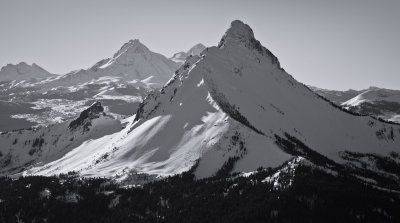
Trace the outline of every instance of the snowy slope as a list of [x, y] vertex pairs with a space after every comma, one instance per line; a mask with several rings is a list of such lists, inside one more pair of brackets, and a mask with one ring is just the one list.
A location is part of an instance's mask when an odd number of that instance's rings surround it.
[[15, 80], [19, 81], [26, 80], [36, 80], [43, 79], [51, 77], [54, 77], [55, 75], [50, 73], [34, 63], [30, 65], [24, 62], [15, 65], [13, 64], [8, 64], [0, 69], [0, 82], [3, 81], [10, 81]]
[[[199, 160], [195, 173], [199, 178], [213, 175], [229, 160], [235, 160], [234, 171], [249, 172], [261, 166], [277, 167], [297, 153], [302, 153], [309, 158], [314, 158], [313, 152], [341, 164], [348, 162], [341, 155], [345, 151], [364, 153], [375, 153], [384, 156], [391, 152], [400, 150], [400, 126], [381, 122], [366, 116], [356, 116], [339, 109], [318, 96], [307, 87], [298, 82], [281, 68], [278, 59], [255, 39], [251, 28], [240, 21], [234, 21], [221, 40], [218, 46], [209, 48], [202, 55], [189, 57], [172, 78], [162, 89], [147, 96], [135, 116], [125, 120], [127, 127], [121, 131], [95, 140], [88, 141], [70, 152], [60, 159], [46, 165], [28, 170], [25, 174], [48, 175], [76, 171], [85, 176], [122, 176], [132, 171], [150, 174], [165, 175], [175, 174], [189, 169]], [[283, 142], [290, 141], [293, 148]]]
[[374, 87], [370, 87], [370, 88], [366, 90], [354, 97], [342, 103], [341, 106], [345, 107], [345, 108], [358, 113], [371, 115], [385, 119], [391, 121], [400, 123], [400, 90], [393, 90]]
[[328, 99], [336, 104], [340, 104], [356, 96], [364, 91], [366, 90], [355, 90], [351, 89], [344, 91], [334, 90], [324, 89], [312, 86], [308, 86], [309, 88], [318, 94]]
[[83, 70], [72, 72], [61, 77], [46, 84], [48, 86], [71, 86], [75, 84], [81, 84], [103, 77], [112, 77], [119, 78], [125, 81], [132, 81], [132, 83], [138, 82], [143, 83], [147, 86], [156, 87], [161, 87], [170, 79], [174, 72], [178, 68], [178, 64], [160, 54], [151, 51], [137, 39], [131, 40], [126, 43], [114, 54], [112, 58], [105, 59], [100, 61], [87, 70]]
[[400, 103], [400, 91], [398, 90], [393, 90], [374, 87], [370, 87], [370, 88], [364, 91], [353, 98], [350, 99], [341, 104], [347, 106], [357, 106], [364, 102], [368, 102], [372, 103], [376, 101], [384, 101]]
[[174, 54], [170, 59], [175, 62], [181, 65], [183, 64], [188, 56], [199, 56], [202, 51], [207, 48], [202, 44], [200, 43], [194, 46], [186, 52], [179, 52]]
[[[95, 101], [101, 101], [103, 105], [109, 109], [109, 114], [116, 116], [121, 116], [132, 115], [137, 109], [139, 104], [147, 93], [163, 86], [172, 76], [179, 65], [160, 54], [151, 51], [138, 40], [131, 40], [126, 43], [110, 58], [102, 60], [97, 63], [90, 68], [71, 72], [67, 74], [38, 80], [16, 80], [9, 82], [0, 82], [0, 100], [20, 104], [24, 104], [28, 103], [34, 108], [36, 112], [27, 112], [21, 109], [0, 119], [6, 119], [7, 123], [0, 124], [0, 130], [8, 129], [13, 129], [12, 123], [21, 123], [22, 126], [31, 125], [37, 123], [47, 125], [56, 123], [60, 123], [79, 114], [80, 111], [88, 106]], [[10, 70], [11, 68], [5, 68], [2, 70]]]
[[313, 91], [336, 104], [344, 108], [353, 112], [376, 117], [386, 120], [394, 122], [400, 123], [400, 90], [393, 90], [375, 87], [369, 87], [368, 89], [360, 90], [353, 90], [341, 91], [322, 89], [315, 87], [309, 86]]
[[58, 124], [48, 126], [29, 129], [6, 132], [1, 133], [0, 138], [0, 163], [1, 169], [0, 174], [10, 174], [18, 172], [31, 166], [44, 164], [60, 158], [65, 154], [85, 141], [89, 139], [95, 139], [121, 130], [121, 122], [108, 116], [103, 112], [104, 108], [97, 102], [81, 113], [80, 117], [74, 120]]

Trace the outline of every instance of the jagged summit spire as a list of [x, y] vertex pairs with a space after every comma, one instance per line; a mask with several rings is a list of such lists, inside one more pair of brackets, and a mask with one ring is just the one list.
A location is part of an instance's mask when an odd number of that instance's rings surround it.
[[231, 43], [229, 42], [243, 43], [247, 45], [254, 40], [255, 40], [253, 31], [252, 30], [248, 25], [239, 20], [236, 20], [232, 22], [230, 27], [226, 32], [222, 38], [218, 46], [221, 47], [225, 45]]
[[236, 20], [232, 22], [230, 27], [226, 32], [222, 39], [221, 40], [220, 45], [227, 43], [230, 40], [238, 41], [243, 42], [248, 42], [252, 39], [254, 39], [254, 34], [251, 28], [246, 24], [239, 20]]
[[239, 20], [234, 20], [231, 24], [230, 28], [226, 31], [224, 35], [218, 45], [219, 48], [222, 48], [227, 45], [241, 45], [248, 48], [252, 50], [256, 50], [257, 51], [264, 56], [267, 56], [271, 58], [273, 64], [276, 64], [279, 69], [281, 69], [279, 61], [276, 56], [272, 54], [269, 50], [262, 46], [260, 42], [255, 39], [253, 31], [250, 26], [246, 24]]

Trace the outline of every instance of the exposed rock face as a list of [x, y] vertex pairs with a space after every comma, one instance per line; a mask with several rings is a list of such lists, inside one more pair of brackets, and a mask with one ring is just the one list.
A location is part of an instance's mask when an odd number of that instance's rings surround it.
[[278, 58], [270, 51], [261, 45], [261, 43], [256, 39], [255, 39], [253, 31], [250, 27], [239, 20], [236, 20], [231, 23], [231, 26], [224, 35], [218, 45], [220, 48], [227, 44], [239, 44], [244, 46], [252, 50], [258, 51], [261, 55], [270, 57], [273, 64], [276, 64], [278, 68], [282, 69], [279, 62]]
[[82, 112], [78, 118], [74, 120], [69, 124], [69, 128], [71, 129], [75, 129], [82, 125], [85, 130], [88, 130], [88, 127], [92, 125], [91, 124], [90, 121], [93, 119], [98, 118], [102, 115], [105, 115], [103, 106], [102, 106], [100, 102], [95, 102], [87, 109]]

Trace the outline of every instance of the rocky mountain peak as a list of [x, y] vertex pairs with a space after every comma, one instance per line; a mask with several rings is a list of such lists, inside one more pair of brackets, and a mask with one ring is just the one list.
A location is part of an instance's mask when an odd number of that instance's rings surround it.
[[21, 62], [17, 64], [8, 64], [0, 69], [0, 81], [19, 80], [23, 80], [38, 79], [47, 78], [52, 76], [54, 75], [50, 73], [41, 67], [34, 63], [30, 65], [25, 62]]
[[104, 108], [100, 102], [98, 101], [94, 103], [90, 106], [90, 107], [81, 112], [80, 116], [69, 124], [69, 128], [71, 129], [75, 129], [79, 127], [79, 126], [83, 126], [84, 130], [88, 130], [88, 127], [91, 125], [90, 120], [97, 118], [98, 118], [102, 115], [104, 115]]
[[218, 45], [219, 49], [229, 45], [237, 46], [235, 45], [241, 45], [251, 50], [254, 50], [264, 56], [270, 57], [273, 64], [276, 64], [279, 69], [281, 69], [279, 61], [277, 57], [270, 51], [264, 47], [262, 45], [257, 39], [255, 39], [253, 31], [250, 26], [246, 24], [239, 20], [236, 20], [232, 22], [230, 27], [225, 33]]
[[137, 39], [131, 39], [121, 47], [121, 48], [114, 56], [114, 58], [117, 57], [121, 56], [122, 54], [131, 53], [136, 54], [140, 54], [150, 52], [150, 50], [143, 44]]
[[230, 26], [221, 40], [219, 44], [219, 46], [223, 46], [231, 41], [238, 42], [246, 44], [248, 44], [254, 40], [254, 34], [251, 28], [246, 24], [239, 20], [236, 20], [231, 23], [231, 26]]

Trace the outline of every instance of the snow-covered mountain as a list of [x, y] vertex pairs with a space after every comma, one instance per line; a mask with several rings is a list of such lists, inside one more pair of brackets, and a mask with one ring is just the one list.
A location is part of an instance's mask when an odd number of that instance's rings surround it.
[[351, 89], [344, 91], [334, 90], [324, 89], [312, 86], [308, 86], [309, 88], [318, 94], [328, 99], [334, 103], [339, 105], [344, 102], [354, 97], [363, 92], [363, 90], [359, 90], [361, 91]]
[[122, 127], [121, 122], [104, 113], [104, 109], [100, 103], [96, 102], [87, 109], [82, 112], [78, 118], [65, 122], [48, 126], [15, 131], [5, 132], [0, 135], [0, 167], [1, 165], [0, 175], [16, 173], [36, 165], [42, 165], [60, 158], [65, 154], [86, 141], [102, 137], [105, 135], [120, 131]]
[[28, 80], [38, 80], [53, 77], [56, 75], [50, 73], [36, 64], [34, 63], [30, 65], [24, 62], [22, 62], [18, 64], [8, 64], [0, 69], [0, 82], [5, 81], [11, 81], [15, 80], [19, 81]]
[[[160, 88], [172, 77], [179, 65], [171, 60], [160, 54], [151, 51], [144, 45], [139, 40], [135, 39], [127, 42], [110, 58], [102, 60], [89, 68], [71, 72], [67, 74], [54, 76], [46, 79], [23, 81], [0, 82], [0, 100], [20, 104], [25, 104], [29, 103], [35, 110], [35, 112], [26, 112], [26, 109], [19, 112], [7, 113], [8, 117], [4, 118], [10, 126], [0, 125], [0, 131], [10, 130], [18, 120], [27, 120], [18, 126], [37, 124], [42, 124], [46, 125], [55, 123], [59, 123], [78, 115], [81, 110], [86, 108], [95, 101], [101, 101], [103, 105], [107, 107], [112, 115], [120, 116], [124, 116], [133, 114], [147, 92]], [[3, 70], [9, 70], [12, 68], [3, 68]]]
[[171, 77], [179, 65], [171, 60], [160, 54], [151, 51], [137, 39], [126, 42], [112, 57], [98, 62], [90, 68], [86, 70], [81, 70], [64, 75], [56, 80], [46, 83], [46, 85], [67, 86], [84, 83], [101, 78], [106, 77], [118, 78], [125, 81], [129, 81], [137, 86], [160, 87], [164, 85]]
[[358, 113], [365, 115], [369, 115], [391, 121], [400, 123], [400, 90], [393, 90], [375, 87], [370, 87], [367, 89], [358, 91], [356, 90], [339, 91], [322, 89], [310, 86], [310, 88], [318, 94], [328, 99], [338, 105], [353, 112]]
[[327, 168], [333, 168], [339, 164], [358, 168], [361, 164], [358, 158], [371, 155], [379, 157], [387, 157], [400, 152], [400, 125], [385, 123], [368, 116], [357, 116], [331, 104], [297, 81], [282, 69], [277, 58], [256, 39], [251, 28], [240, 21], [233, 21], [217, 47], [211, 47], [200, 56], [189, 57], [172, 78], [161, 90], [149, 94], [141, 104], [135, 115], [124, 120], [126, 127], [119, 132], [86, 142], [66, 154], [61, 158], [50, 163], [27, 170], [24, 174], [47, 175], [76, 171], [85, 176], [97, 176], [120, 177], [135, 172], [165, 176], [180, 173], [195, 167], [194, 172], [198, 178], [211, 176], [227, 166], [231, 166], [233, 171], [246, 172], [253, 171], [259, 167], [277, 167], [296, 156], [301, 156]]
[[341, 104], [345, 108], [358, 113], [364, 114], [371, 115], [387, 120], [400, 123], [400, 90], [393, 90], [374, 87], [371, 87], [354, 97], [346, 101]]
[[186, 52], [179, 52], [174, 54], [170, 59], [181, 65], [183, 64], [188, 56], [199, 56], [202, 51], [207, 48], [202, 44], [200, 43], [194, 46]]

